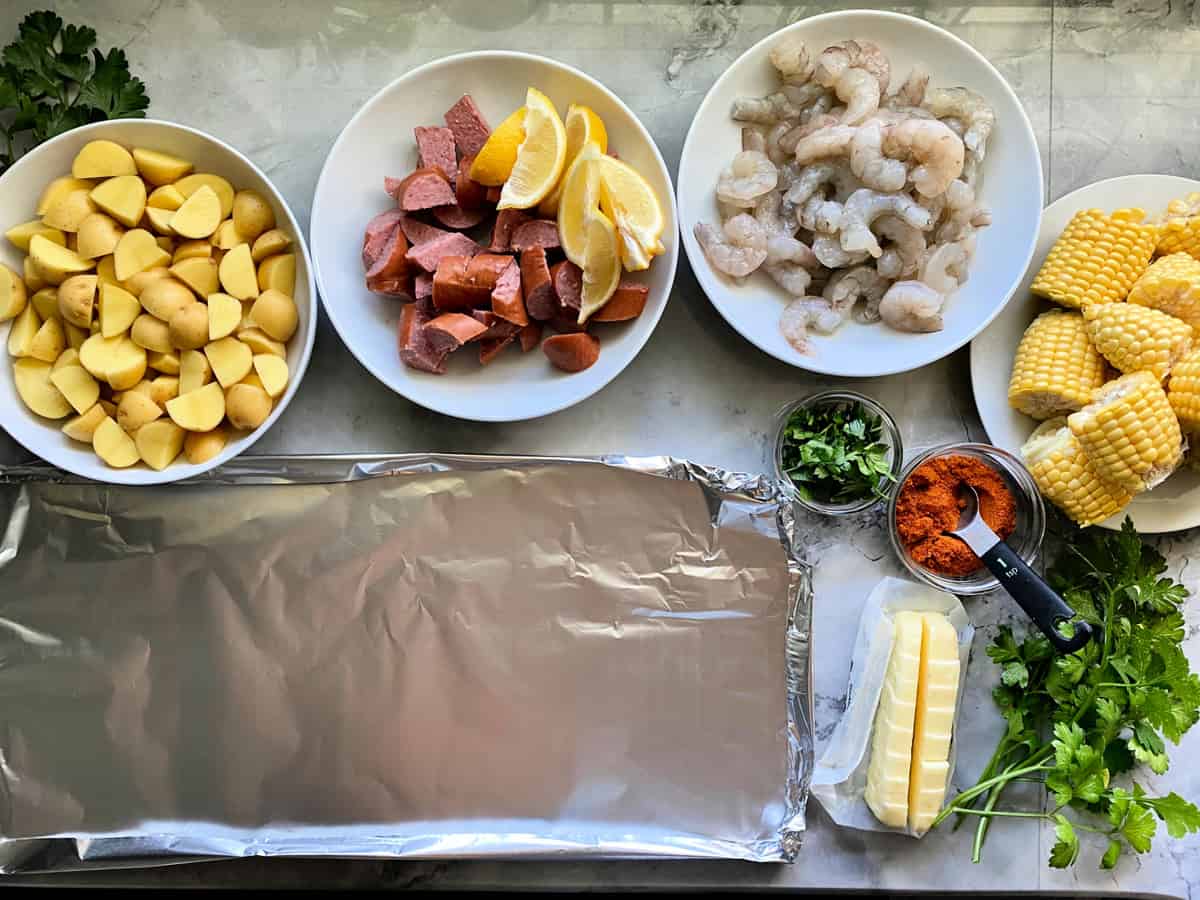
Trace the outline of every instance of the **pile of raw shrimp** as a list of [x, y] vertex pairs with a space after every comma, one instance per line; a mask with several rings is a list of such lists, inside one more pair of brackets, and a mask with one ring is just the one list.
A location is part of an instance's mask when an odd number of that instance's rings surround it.
[[761, 269], [793, 298], [779, 320], [782, 333], [799, 352], [809, 352], [808, 333], [831, 334], [851, 316], [861, 323], [882, 322], [902, 332], [941, 331], [946, 300], [965, 281], [978, 229], [991, 223], [990, 212], [976, 203], [975, 187], [996, 115], [983, 97], [964, 87], [928, 88], [929, 74], [917, 68], [890, 93], [890, 60], [875, 43], [849, 40], [827, 47], [814, 59], [800, 40], [786, 37], [770, 50], [770, 60], [782, 80], [780, 91], [761, 98], [738, 98], [731, 116], [742, 124], [742, 150], [721, 174], [716, 191], [723, 227], [699, 223], [693, 232], [713, 267], [736, 280]]

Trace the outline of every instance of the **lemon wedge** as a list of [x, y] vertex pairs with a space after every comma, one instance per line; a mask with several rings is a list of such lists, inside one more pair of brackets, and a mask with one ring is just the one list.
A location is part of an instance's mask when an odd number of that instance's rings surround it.
[[486, 186], [502, 186], [509, 177], [517, 158], [519, 147], [525, 138], [524, 123], [526, 112], [525, 107], [520, 107], [506, 118], [491, 134], [475, 158], [469, 173], [471, 179]]
[[608, 156], [601, 156], [596, 163], [601, 184], [600, 197], [601, 210], [615, 223], [620, 235], [622, 261], [627, 271], [639, 271], [648, 268], [652, 257], [666, 252], [661, 240], [665, 225], [665, 218], [655, 191], [640, 174], [626, 163]]
[[550, 193], [561, 176], [565, 162], [566, 142], [565, 127], [552, 102], [543, 93], [531, 87], [527, 91], [524, 122], [525, 139], [520, 144], [512, 170], [502, 189], [498, 209], [512, 208], [523, 209], [534, 207]]
[[584, 230], [586, 241], [586, 253], [583, 265], [581, 309], [578, 321], [580, 325], [585, 324], [588, 318], [607, 303], [619, 286], [622, 269], [620, 255], [620, 243], [616, 226], [602, 211], [595, 210], [585, 217]]
[[558, 211], [558, 219], [560, 242], [565, 254], [570, 261], [583, 268], [587, 252], [587, 239], [586, 228], [588, 216], [599, 210], [599, 171], [595, 163], [604, 156], [595, 143], [586, 143], [562, 180], [562, 189]]
[[[566, 154], [564, 164], [564, 173], [569, 171], [570, 167], [584, 145], [590, 142], [596, 144], [602, 154], [607, 152], [608, 139], [604, 123], [592, 109], [583, 104], [570, 104], [565, 121], [566, 143]], [[547, 217], [554, 217], [557, 212], [564, 179], [560, 179], [553, 190], [538, 206], [538, 213]]]

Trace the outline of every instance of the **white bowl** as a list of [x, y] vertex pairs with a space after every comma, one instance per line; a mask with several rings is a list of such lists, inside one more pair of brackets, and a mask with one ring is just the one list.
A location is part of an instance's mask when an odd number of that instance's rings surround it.
[[[293, 236], [297, 262], [295, 300], [299, 313], [299, 328], [288, 344], [289, 385], [262, 426], [229, 442], [222, 452], [204, 464], [192, 465], [180, 459], [160, 472], [141, 464], [125, 469], [112, 468], [97, 457], [90, 446], [71, 440], [61, 433], [62, 422], [43, 419], [30, 412], [17, 395], [10, 359], [0, 360], [0, 425], [24, 447], [47, 462], [79, 476], [108, 483], [146, 485], [177, 481], [211, 470], [246, 450], [274, 423], [295, 394], [311, 357], [316, 325], [315, 289], [304, 235], [282, 195], [249, 159], [217, 138], [194, 129], [166, 121], [131, 119], [96, 123], [71, 130], [31, 150], [0, 178], [0, 208], [6, 217], [0, 224], [0, 233], [15, 224], [35, 218], [34, 211], [41, 192], [53, 178], [70, 173], [73, 158], [89, 140], [108, 139], [130, 148], [137, 146], [163, 151], [193, 161], [197, 170], [226, 177], [236, 189], [255, 189], [270, 201], [280, 227]], [[0, 240], [0, 261], [21, 272], [23, 254], [6, 241]], [[6, 340], [10, 324], [0, 325], [0, 339]]]
[[[440, 413], [475, 421], [514, 421], [546, 415], [576, 404], [603, 388], [631, 362], [649, 338], [667, 303], [677, 264], [676, 216], [669, 172], [651, 136], [625, 104], [602, 84], [570, 66], [537, 55], [489, 50], [446, 57], [413, 70], [378, 92], [348, 123], [328, 154], [314, 195], [310, 231], [317, 282], [326, 312], [349, 349], [376, 378], [407, 399]], [[528, 86], [546, 92], [563, 116], [570, 102], [589, 105], [605, 122], [610, 148], [648, 180], [662, 201], [667, 219], [663, 239], [667, 252], [655, 259], [648, 271], [625, 276], [649, 285], [648, 302], [642, 314], [632, 322], [598, 325], [591, 329], [601, 342], [600, 360], [584, 372], [569, 374], [554, 369], [538, 349], [523, 354], [510, 348], [485, 368], [470, 347], [451, 355], [447, 374], [439, 376], [409, 369], [399, 360], [396, 334], [401, 302], [367, 292], [361, 260], [362, 234], [371, 217], [395, 205], [382, 189], [384, 175], [403, 176], [417, 166], [414, 126], [443, 124], [442, 114], [465, 93], [470, 93], [493, 128], [523, 103]]]
[[[1077, 211], [1096, 208], [1108, 211], [1137, 206], [1153, 216], [1163, 211], [1169, 201], [1200, 190], [1200, 181], [1168, 175], [1144, 174], [1119, 177], [1097, 182], [1067, 194], [1046, 208], [1033, 260], [1012, 303], [971, 344], [971, 372], [974, 397], [983, 424], [992, 443], [1016, 455], [1038, 423], [1008, 406], [1007, 391], [1015, 351], [1026, 328], [1038, 314], [1053, 305], [1032, 295], [1029, 288], [1051, 246]], [[1183, 468], [1153, 490], [1136, 496], [1125, 510], [1102, 523], [1101, 527], [1118, 529], [1127, 514], [1141, 533], [1162, 533], [1200, 526], [1200, 472]]]
[[[805, 19], [774, 33], [744, 53], [713, 85], [699, 108], [684, 145], [678, 179], [678, 198], [684, 247], [702, 288], [725, 319], [751, 343], [782, 361], [814, 372], [847, 377], [881, 376], [911, 370], [940, 359], [967, 343], [1003, 308], [1026, 269], [1038, 231], [1043, 200], [1041, 161], [1031, 124], [1016, 95], [1001, 76], [975, 49], [950, 33], [922, 20], [890, 12], [851, 11], [829, 13]], [[769, 49], [785, 35], [799, 35], [813, 53], [844, 39], [865, 39], [878, 43], [891, 60], [893, 85], [904, 79], [914, 64], [921, 63], [931, 72], [931, 86], [968, 86], [989, 100], [998, 118], [982, 169], [979, 199], [994, 211], [993, 225], [981, 231], [968, 282], [947, 302], [944, 330], [930, 334], [904, 334], [881, 325], [861, 325], [850, 320], [832, 336], [814, 336], [809, 354], [799, 354], [779, 332], [778, 319], [789, 297], [764, 274], [754, 274], [738, 285], [712, 270], [692, 232], [698, 221], [718, 222], [715, 187], [720, 172], [740, 149], [740, 126], [729, 115], [734, 98], [762, 95], [778, 90], [778, 79], [768, 59]]]

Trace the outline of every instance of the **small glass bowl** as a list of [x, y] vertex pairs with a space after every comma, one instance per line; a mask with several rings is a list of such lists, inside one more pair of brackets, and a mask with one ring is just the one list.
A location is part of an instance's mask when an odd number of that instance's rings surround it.
[[906, 465], [889, 500], [887, 520], [889, 535], [894, 551], [908, 571], [916, 578], [936, 588], [959, 595], [979, 595], [999, 588], [999, 582], [982, 564], [978, 570], [967, 576], [947, 576], [923, 568], [913, 560], [901, 541], [896, 522], [896, 504], [901, 489], [916, 468], [931, 459], [958, 455], [976, 458], [988, 465], [1003, 478], [1016, 501], [1016, 528], [1007, 540], [1012, 549], [1031, 567], [1039, 555], [1045, 530], [1046, 518], [1044, 503], [1033, 479], [1019, 459], [1000, 448], [980, 443], [956, 443], [938, 446], [921, 453]]
[[[886, 409], [871, 398], [853, 391], [832, 389], [815, 393], [784, 406], [776, 416], [777, 426], [774, 451], [774, 464], [777, 477], [788, 488], [792, 501], [811, 511], [828, 516], [841, 516], [865, 511], [880, 503], [884, 498], [872, 496], [846, 503], [826, 503], [802, 497], [792, 481], [784, 471], [782, 458], [784, 431], [789, 418], [796, 410], [822, 406], [859, 404], [870, 413], [878, 417], [882, 425], [881, 442], [888, 446], [890, 470], [893, 479], [898, 479], [903, 461], [903, 448], [901, 435], [894, 419]], [[889, 498], [897, 485], [897, 480], [888, 489]]]

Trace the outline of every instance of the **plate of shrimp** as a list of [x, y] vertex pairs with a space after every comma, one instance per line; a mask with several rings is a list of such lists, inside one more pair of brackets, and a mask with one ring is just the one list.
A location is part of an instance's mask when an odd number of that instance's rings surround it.
[[701, 104], [683, 147], [677, 190], [683, 244], [699, 282], [720, 314], [751, 343], [784, 362], [815, 372], [846, 377], [872, 377], [908, 371], [938, 360], [965, 345], [1001, 311], [1022, 279], [1037, 241], [1043, 202], [1042, 164], [1032, 126], [1019, 100], [1000, 74], [976, 50], [945, 30], [910, 16], [878, 11], [847, 11], [813, 16], [784, 28], [750, 48], [719, 78]]

